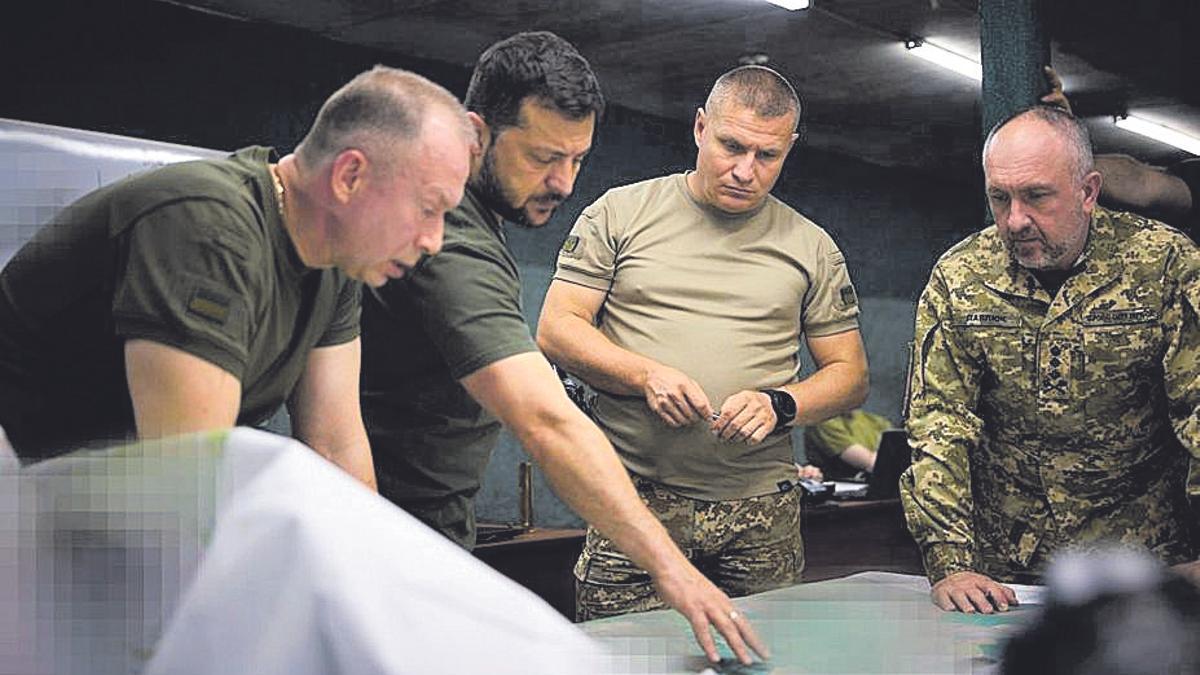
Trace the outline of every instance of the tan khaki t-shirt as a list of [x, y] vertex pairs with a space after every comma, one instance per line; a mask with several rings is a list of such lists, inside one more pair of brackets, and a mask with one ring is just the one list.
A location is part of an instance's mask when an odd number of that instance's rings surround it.
[[[688, 191], [683, 173], [612, 189], [582, 212], [559, 254], [555, 278], [608, 292], [599, 319], [599, 329], [615, 344], [686, 373], [700, 384], [715, 409], [737, 391], [778, 387], [797, 380], [801, 335], [826, 336], [857, 328], [858, 302], [841, 252], [825, 231], [772, 196], [755, 212], [732, 216], [699, 204]], [[796, 476], [789, 433], [775, 433], [758, 445], [720, 442], [703, 422], [674, 430], [659, 419], [640, 396], [619, 396], [600, 391], [595, 414], [629, 470], [695, 499], [726, 500], [771, 493]]]

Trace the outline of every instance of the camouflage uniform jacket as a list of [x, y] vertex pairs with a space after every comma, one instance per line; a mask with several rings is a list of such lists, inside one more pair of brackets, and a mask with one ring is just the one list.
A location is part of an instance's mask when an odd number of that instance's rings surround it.
[[1026, 580], [1037, 574], [1049, 554], [1061, 546], [1113, 541], [1145, 546], [1169, 564], [1193, 557], [1185, 483], [1188, 453], [1200, 452], [1200, 330], [1196, 324], [1200, 298], [1200, 253], [1186, 237], [1172, 228], [1136, 216], [1096, 209], [1084, 255], [1054, 298], [1010, 257], [994, 226], [969, 237], [941, 257], [918, 303], [906, 422], [915, 463], [900, 479], [907, 524], [923, 551], [927, 574], [935, 582], [953, 571], [972, 570], [1003, 580]]

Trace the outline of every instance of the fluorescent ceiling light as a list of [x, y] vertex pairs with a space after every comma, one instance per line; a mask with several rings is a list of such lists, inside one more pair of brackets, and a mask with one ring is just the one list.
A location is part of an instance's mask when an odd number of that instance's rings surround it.
[[1200, 156], [1200, 138], [1194, 137], [1171, 128], [1133, 115], [1115, 118], [1115, 125], [1121, 128], [1178, 148], [1195, 155]]
[[808, 9], [811, 3], [810, 0], [766, 0], [771, 4], [781, 7], [788, 10], [795, 10]]
[[980, 63], [939, 46], [922, 39], [911, 39], [906, 41], [905, 45], [910, 53], [945, 68], [978, 81], [982, 81], [982, 67]]

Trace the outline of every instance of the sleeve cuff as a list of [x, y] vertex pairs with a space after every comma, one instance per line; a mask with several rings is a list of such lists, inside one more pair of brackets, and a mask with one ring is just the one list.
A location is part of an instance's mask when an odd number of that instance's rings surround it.
[[557, 280], [561, 280], [597, 290], [608, 291], [612, 284], [612, 279], [590, 272], [567, 267], [560, 264], [553, 278]]
[[315, 346], [316, 348], [335, 346], [348, 343], [359, 337], [361, 332], [359, 324], [357, 323], [351, 326], [341, 328], [333, 332], [328, 333], [321, 338]]
[[950, 574], [955, 572], [975, 570], [975, 557], [971, 548], [955, 544], [936, 544], [926, 547], [923, 551], [923, 556], [926, 574], [930, 583], [934, 584]]
[[849, 318], [843, 320], [814, 327], [809, 326], [805, 326], [805, 334], [811, 337], [825, 337], [860, 328], [857, 318]]
[[242, 381], [247, 361], [246, 355], [240, 351], [200, 334], [181, 334], [166, 327], [157, 325], [151, 322], [131, 317], [116, 316], [115, 334], [126, 341], [130, 340], [141, 339], [169, 346], [216, 365]]

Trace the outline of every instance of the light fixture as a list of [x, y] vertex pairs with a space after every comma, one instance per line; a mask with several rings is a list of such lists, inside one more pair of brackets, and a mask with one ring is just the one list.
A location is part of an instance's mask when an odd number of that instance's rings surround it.
[[1178, 148], [1195, 155], [1200, 156], [1200, 139], [1171, 128], [1134, 115], [1114, 116], [1114, 124], [1121, 128]]
[[768, 54], [762, 52], [746, 53], [738, 58], [738, 63], [743, 66], [750, 65], [766, 66], [770, 62], [770, 58]]
[[811, 0], [766, 0], [771, 4], [778, 6], [791, 11], [797, 10], [808, 9], [811, 4]]
[[930, 42], [922, 38], [910, 38], [905, 41], [905, 46], [911, 54], [915, 55], [935, 64], [978, 81], [982, 81], [982, 67], [980, 63]]

